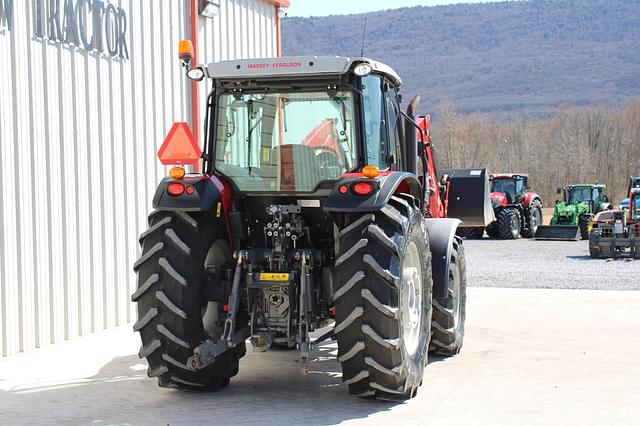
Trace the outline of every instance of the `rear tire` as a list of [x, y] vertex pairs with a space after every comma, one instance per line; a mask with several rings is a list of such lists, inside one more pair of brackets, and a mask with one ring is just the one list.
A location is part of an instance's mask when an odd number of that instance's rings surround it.
[[138, 287], [132, 296], [132, 301], [137, 303], [139, 320], [134, 324], [134, 331], [140, 331], [142, 343], [139, 356], [148, 360], [148, 377], [157, 377], [160, 386], [190, 389], [214, 389], [228, 385], [230, 378], [237, 374], [240, 358], [247, 352], [244, 342], [221, 355], [212, 365], [200, 370], [193, 370], [188, 364], [187, 359], [193, 355], [193, 349], [208, 337], [203, 324], [203, 308], [208, 305], [201, 298], [200, 293], [205, 273], [205, 259], [216, 238], [213, 228], [203, 216], [198, 220], [186, 213], [157, 211], [149, 216], [149, 229], [141, 235], [142, 255], [133, 267], [138, 275]]
[[431, 344], [433, 351], [438, 355], [450, 356], [458, 354], [462, 348], [464, 335], [464, 328], [466, 313], [466, 260], [462, 241], [457, 238], [453, 242], [449, 271], [449, 286], [446, 298], [433, 298], [432, 340]]
[[534, 238], [537, 231], [538, 226], [542, 224], [543, 220], [542, 205], [537, 199], [532, 202], [530, 207], [527, 228], [523, 230], [523, 236], [526, 238]]
[[456, 233], [459, 236], [468, 239], [482, 239], [485, 229], [482, 227], [459, 227]]
[[498, 238], [498, 227], [496, 222], [495, 221], [491, 223], [486, 227], [486, 232], [489, 238]]
[[387, 205], [377, 212], [350, 216], [340, 234], [340, 248], [336, 262], [336, 288], [334, 295], [336, 310], [336, 325], [334, 329], [339, 347], [338, 359], [342, 366], [343, 380], [349, 387], [349, 393], [363, 397], [374, 397], [382, 399], [405, 400], [415, 396], [422, 380], [430, 337], [432, 302], [431, 258], [425, 221], [413, 198], [393, 196]]
[[520, 236], [520, 216], [517, 210], [510, 208], [505, 208], [499, 212], [497, 221], [498, 223], [498, 232], [499, 238], [504, 239], [518, 239]]
[[581, 237], [582, 241], [583, 240], [589, 239], [589, 232], [588, 227], [591, 220], [593, 216], [591, 215], [584, 215], [579, 218], [579, 225]]

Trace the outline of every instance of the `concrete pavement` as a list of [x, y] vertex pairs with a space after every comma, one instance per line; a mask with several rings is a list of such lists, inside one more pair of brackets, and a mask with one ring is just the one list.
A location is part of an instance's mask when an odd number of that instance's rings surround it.
[[469, 288], [467, 333], [462, 354], [448, 359], [431, 358], [418, 397], [404, 403], [390, 403], [357, 399], [349, 396], [341, 381], [334, 343], [322, 346], [309, 374], [302, 375], [296, 361], [296, 351], [273, 350], [265, 354], [249, 352], [241, 362], [240, 373], [225, 390], [211, 393], [183, 392], [158, 388], [155, 379], [146, 379], [146, 364], [135, 356], [139, 346], [138, 336], [125, 327], [49, 347], [0, 361], [0, 424], [285, 424], [340, 424], [503, 425], [586, 425], [593, 424], [638, 425], [640, 419], [640, 292], [568, 290]]

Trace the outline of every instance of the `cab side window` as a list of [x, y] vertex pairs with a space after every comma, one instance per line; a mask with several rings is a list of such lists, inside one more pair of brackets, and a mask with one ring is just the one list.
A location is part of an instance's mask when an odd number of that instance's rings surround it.
[[602, 189], [600, 188], [594, 188], [592, 192], [592, 199], [597, 202], [598, 202], [601, 200], [602, 196]]
[[392, 155], [393, 157], [393, 164], [392, 166], [394, 170], [399, 170], [401, 167], [401, 145], [399, 129], [400, 122], [399, 119], [400, 116], [396, 90], [392, 87], [389, 87], [386, 91], [385, 95], [386, 103], [386, 114], [389, 125], [389, 154], [388, 161]]
[[381, 77], [374, 75], [369, 75], [362, 78], [362, 92], [364, 116], [364, 122], [367, 154], [367, 164], [377, 165], [381, 170], [387, 169], [388, 167], [389, 145], [388, 140], [385, 111], [385, 98], [383, 90], [383, 81]]

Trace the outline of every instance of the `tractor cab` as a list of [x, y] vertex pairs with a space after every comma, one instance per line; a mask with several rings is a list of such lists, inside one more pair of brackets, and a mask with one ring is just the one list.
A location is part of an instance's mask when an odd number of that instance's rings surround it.
[[605, 197], [603, 193], [604, 187], [602, 186], [569, 186], [566, 190], [566, 198], [568, 203], [573, 204], [578, 204], [584, 202], [588, 202], [592, 201], [596, 203], [605, 201]]
[[357, 173], [367, 164], [382, 173], [403, 170], [402, 125], [398, 92], [402, 81], [390, 67], [365, 58], [311, 57], [297, 57], [284, 60], [243, 60], [212, 63], [207, 66], [205, 74], [213, 80], [214, 88], [207, 108], [207, 141], [204, 171], [226, 177], [236, 192], [243, 193], [329, 195], [336, 180], [348, 173]]
[[563, 193], [563, 200], [566, 205], [579, 206], [583, 206], [582, 209], [587, 213], [593, 214], [603, 210], [608, 204], [608, 197], [604, 195], [605, 185], [599, 185], [570, 185], [563, 188], [558, 188], [558, 193]]
[[640, 223], [640, 187], [636, 188], [632, 188], [631, 193], [629, 206], [627, 219], [627, 223]]
[[528, 175], [524, 174], [495, 174], [490, 177], [491, 185], [491, 198], [493, 203], [496, 204], [507, 205], [519, 202], [528, 189]]

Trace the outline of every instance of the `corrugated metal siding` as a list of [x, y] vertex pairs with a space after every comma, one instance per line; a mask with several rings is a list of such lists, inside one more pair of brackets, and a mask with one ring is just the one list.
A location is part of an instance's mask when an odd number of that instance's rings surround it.
[[[189, 121], [189, 90], [176, 57], [177, 41], [188, 33], [188, 0], [148, 2], [112, 0], [112, 4], [124, 8], [127, 14], [129, 60], [122, 60], [33, 37], [33, 1], [14, 2], [13, 30], [0, 29], [0, 356], [5, 356], [135, 320], [135, 311], [128, 299], [136, 283], [131, 267], [138, 255], [137, 237], [146, 227], [146, 218], [157, 182], [165, 173], [155, 155], [172, 121]], [[212, 19], [200, 18], [200, 61], [205, 62], [223, 59], [276, 56], [275, 7], [261, 0], [221, 0], [220, 15]], [[201, 98], [204, 110], [207, 88], [202, 88]]]

